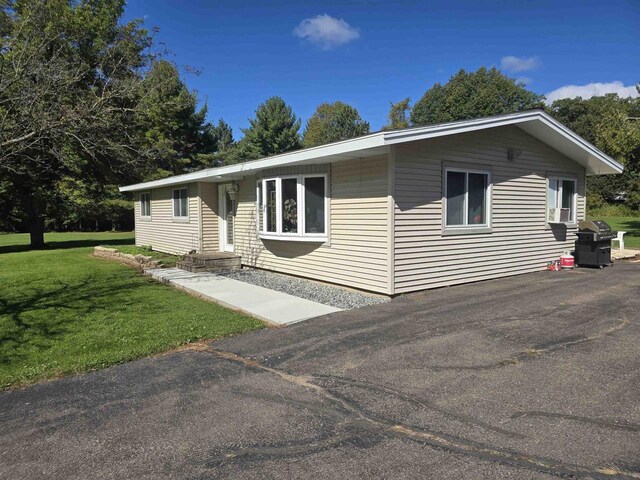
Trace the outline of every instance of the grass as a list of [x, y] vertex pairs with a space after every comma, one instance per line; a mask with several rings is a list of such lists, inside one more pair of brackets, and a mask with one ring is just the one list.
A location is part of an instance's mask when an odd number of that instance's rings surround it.
[[92, 245], [130, 245], [134, 237], [131, 233], [57, 233], [47, 234], [48, 249], [27, 252], [28, 235], [15, 234], [0, 235], [0, 368], [0, 389], [20, 386], [36, 381], [96, 369], [169, 350], [190, 342], [249, 331], [264, 326], [258, 320], [196, 298], [140, 275], [133, 269], [112, 261], [91, 257]]
[[155, 260], [166, 267], [175, 265], [179, 258], [178, 256], [163, 253], [151, 250], [149, 247], [141, 247], [133, 245], [117, 245], [105, 244], [104, 247], [114, 248], [121, 253], [135, 255], [139, 254], [152, 257]]
[[[603, 220], [610, 225], [613, 230], [620, 231], [624, 231], [628, 232], [624, 235], [625, 248], [636, 249], [640, 249], [640, 217], [622, 216], [603, 216], [593, 217], [589, 216], [589, 218]], [[615, 246], [617, 248], [617, 242]]]

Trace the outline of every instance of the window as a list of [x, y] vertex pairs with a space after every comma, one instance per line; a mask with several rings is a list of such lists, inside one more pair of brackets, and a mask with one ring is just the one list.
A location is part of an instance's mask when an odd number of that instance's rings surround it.
[[140, 193], [140, 216], [149, 219], [151, 216], [151, 208], [150, 193]]
[[173, 189], [173, 218], [176, 219], [184, 220], [188, 219], [189, 215], [188, 208], [188, 190], [185, 186], [185, 188]]
[[305, 206], [305, 233], [310, 234], [325, 234], [325, 218], [326, 214], [325, 207], [325, 177], [304, 177]]
[[547, 196], [548, 202], [548, 223], [574, 223], [576, 219], [577, 193], [577, 183], [575, 179], [558, 177], [549, 177], [548, 182], [548, 192]]
[[325, 241], [327, 233], [327, 175], [310, 174], [308, 175], [285, 176], [260, 180], [257, 185], [257, 225], [261, 238], [287, 238], [295, 240], [315, 240]]
[[489, 228], [490, 210], [490, 176], [489, 172], [469, 170], [445, 169], [445, 228], [452, 227], [472, 230], [480, 227]]

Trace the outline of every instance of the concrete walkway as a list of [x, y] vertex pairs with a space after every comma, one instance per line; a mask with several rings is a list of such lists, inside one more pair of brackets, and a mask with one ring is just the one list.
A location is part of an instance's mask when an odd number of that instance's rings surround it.
[[176, 268], [167, 269], [151, 269], [144, 271], [157, 280], [205, 297], [225, 306], [245, 312], [264, 321], [278, 325], [287, 325], [323, 315], [340, 311], [340, 309], [247, 283], [211, 273], [192, 273]]
[[640, 256], [640, 250], [630, 249], [621, 250], [619, 249], [612, 249], [611, 255], [614, 260], [632, 259]]

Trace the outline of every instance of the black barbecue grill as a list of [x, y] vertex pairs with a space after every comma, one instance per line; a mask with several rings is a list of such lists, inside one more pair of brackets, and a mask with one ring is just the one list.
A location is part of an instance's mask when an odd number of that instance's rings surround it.
[[611, 230], [611, 227], [605, 222], [601, 220], [595, 220], [591, 221], [581, 221], [579, 224], [579, 231], [575, 234], [579, 237], [575, 242], [575, 263], [579, 266], [593, 266], [601, 268], [612, 264], [611, 259], [611, 240], [617, 237], [617, 232]]

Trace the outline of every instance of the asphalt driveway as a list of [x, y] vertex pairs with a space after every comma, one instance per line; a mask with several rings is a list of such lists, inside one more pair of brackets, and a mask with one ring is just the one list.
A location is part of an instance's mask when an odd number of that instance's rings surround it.
[[385, 304], [330, 315], [285, 329], [265, 330], [95, 372], [0, 394], [0, 479], [61, 478], [205, 479], [210, 478], [505, 478], [530, 479], [558, 477], [640, 478], [640, 264], [620, 264], [608, 269], [541, 273], [409, 295]]

